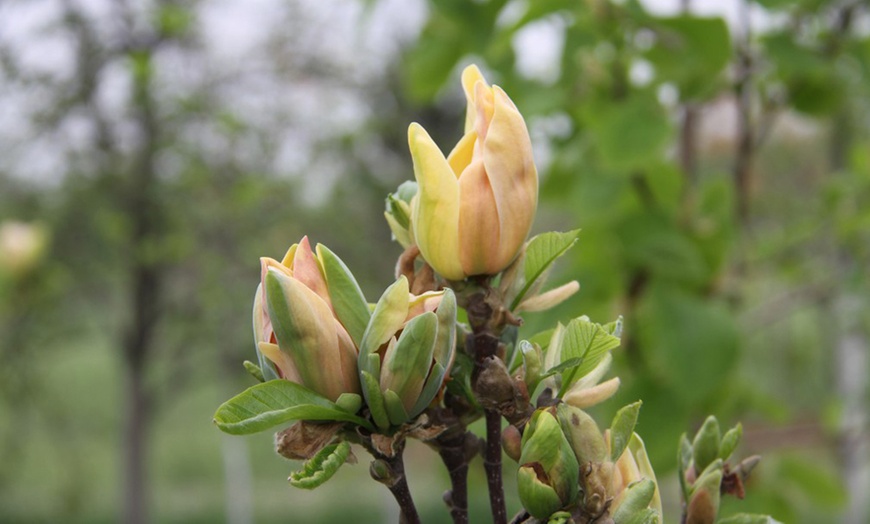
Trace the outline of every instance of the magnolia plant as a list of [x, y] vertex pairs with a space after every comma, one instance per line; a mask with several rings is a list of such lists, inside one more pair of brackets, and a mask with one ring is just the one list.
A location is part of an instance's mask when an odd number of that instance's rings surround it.
[[[353, 460], [352, 443], [371, 453], [370, 475], [390, 489], [400, 507], [402, 523], [420, 520], [406, 480], [403, 452], [408, 438], [420, 439], [441, 455], [453, 483], [445, 498], [454, 523], [468, 522], [468, 465], [475, 456], [483, 454], [493, 522], [508, 523], [502, 479], [505, 471], [515, 476], [522, 509], [510, 522], [643, 524], [663, 521], [660, 491], [642, 439], [634, 430], [642, 402], [622, 407], [605, 431], [585, 410], [612, 397], [621, 385], [618, 377], [606, 378], [622, 333], [622, 318], [602, 325], [582, 316], [526, 339], [519, 339], [520, 313], [549, 310], [579, 290], [577, 281], [546, 289], [546, 278], [552, 263], [576, 243], [579, 231], [546, 233], [527, 239], [537, 207], [538, 180], [528, 130], [521, 114], [503, 89], [487, 84], [478, 68], [470, 65], [461, 76], [468, 107], [464, 134], [446, 157], [420, 124], [411, 124], [408, 135], [416, 182], [407, 182], [387, 198], [386, 220], [404, 250], [397, 264], [397, 278], [374, 304], [368, 302], [347, 265], [323, 244], [313, 249], [306, 237], [290, 247], [283, 259], [261, 258], [261, 282], [255, 293], [253, 323], [258, 364], [245, 361], [245, 367], [261, 382], [221, 405], [213, 418], [220, 429], [230, 434], [248, 434], [286, 425], [275, 437], [278, 454], [306, 462], [288, 478], [293, 487], [312, 489], [326, 482], [343, 464]], [[718, 517], [721, 494], [743, 495], [743, 482], [759, 458], [750, 457], [732, 467], [726, 462], [740, 441], [740, 425], [721, 436], [717, 420], [711, 416], [691, 441], [684, 436], [679, 451], [679, 476], [683, 501], [682, 521], [693, 524], [771, 522], [768, 517], [742, 514], [723, 520]], [[483, 439], [467, 429], [470, 423], [484, 418], [486, 433]], [[503, 465], [503, 453], [517, 464]]]

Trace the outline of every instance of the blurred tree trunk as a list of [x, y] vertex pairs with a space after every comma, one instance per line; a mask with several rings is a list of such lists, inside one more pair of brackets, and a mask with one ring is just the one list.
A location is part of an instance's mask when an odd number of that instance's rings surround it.
[[160, 296], [164, 276], [159, 257], [153, 252], [158, 245], [158, 231], [160, 220], [160, 209], [157, 200], [157, 180], [155, 166], [158, 130], [151, 85], [151, 49], [132, 49], [131, 54], [134, 71], [133, 101], [136, 112], [136, 120], [141, 136], [141, 143], [132, 167], [128, 198], [128, 212], [133, 235], [130, 240], [131, 318], [124, 334], [123, 351], [126, 369], [126, 416], [124, 436], [125, 479], [123, 519], [128, 524], [144, 524], [147, 520], [147, 452], [150, 396], [146, 384], [147, 365], [152, 349], [155, 330], [160, 314]]

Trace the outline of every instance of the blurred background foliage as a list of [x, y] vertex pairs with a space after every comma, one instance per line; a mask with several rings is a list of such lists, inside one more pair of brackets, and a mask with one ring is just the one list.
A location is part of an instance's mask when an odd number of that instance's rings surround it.
[[[580, 280], [582, 292], [548, 316], [529, 314], [520, 335], [528, 336], [581, 313], [603, 322], [624, 315], [626, 328], [615, 371], [624, 381], [618, 398], [593, 413], [605, 419], [623, 403], [644, 399], [639, 426], [670, 503], [671, 519], [678, 515], [674, 473], [677, 438], [715, 412], [726, 427], [743, 420], [746, 438], [740, 453], [765, 455], [745, 499], [726, 510], [765, 512], [784, 522], [869, 522], [868, 384], [870, 333], [870, 5], [856, 0], [734, 0], [711, 13], [707, 1], [567, 0], [273, 1], [256, 7], [231, 0], [122, 2], [91, 0], [11, 0], [0, 5], [0, 484], [0, 522], [311, 522], [396, 520], [387, 492], [368, 480], [365, 465], [345, 469], [317, 493], [294, 491], [281, 480], [295, 467], [274, 455], [269, 435], [246, 439], [222, 436], [209, 422], [216, 405], [250, 383], [239, 363], [253, 356], [249, 320], [260, 255], [277, 256], [304, 234], [329, 246], [351, 266], [371, 302], [391, 280], [398, 248], [381, 216], [385, 194], [412, 176], [405, 135], [409, 121], [420, 121], [445, 148], [460, 136], [464, 108], [457, 75], [471, 61], [508, 92], [528, 120], [541, 176], [541, 204], [535, 231], [583, 229], [578, 246], [560, 263], [559, 278]], [[410, 481], [427, 522], [448, 522], [439, 497], [448, 481], [434, 455], [417, 444]], [[473, 468], [473, 518], [486, 520], [482, 468]]]

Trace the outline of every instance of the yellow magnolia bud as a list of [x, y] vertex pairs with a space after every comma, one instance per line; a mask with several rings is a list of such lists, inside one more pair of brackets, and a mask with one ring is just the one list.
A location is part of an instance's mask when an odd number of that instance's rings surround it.
[[409, 127], [409, 144], [419, 189], [411, 204], [411, 219], [414, 238], [424, 258], [439, 273], [449, 280], [461, 280], [472, 275], [492, 275], [500, 272], [512, 262], [522, 247], [532, 225], [537, 205], [538, 181], [529, 134], [523, 118], [511, 100], [498, 86], [488, 86], [476, 66], [470, 66], [463, 71], [462, 82], [468, 103], [465, 134], [446, 158], [425, 130], [416, 122]]
[[357, 343], [369, 315], [365, 300], [354, 279], [342, 262], [323, 245], [318, 245], [315, 255], [306, 237], [290, 248], [281, 262], [267, 257], [261, 258], [262, 280], [255, 296], [254, 311], [254, 327], [255, 339], [259, 352], [273, 363], [280, 377], [301, 384], [335, 402], [343, 393], [360, 393], [357, 363], [358, 348]]

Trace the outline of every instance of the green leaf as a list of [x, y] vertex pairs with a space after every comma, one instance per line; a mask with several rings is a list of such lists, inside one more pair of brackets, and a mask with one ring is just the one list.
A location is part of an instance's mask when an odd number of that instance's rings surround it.
[[564, 372], [573, 368], [578, 367], [583, 363], [584, 359], [580, 357], [576, 357], [567, 360], [551, 368], [544, 373], [540, 378], [542, 379], [547, 378], [556, 374], [560, 374]]
[[338, 319], [348, 332], [354, 343], [359, 347], [364, 333], [371, 317], [366, 300], [361, 289], [349, 269], [338, 256], [322, 244], [318, 244], [316, 248], [317, 254], [321, 261], [325, 278], [327, 282], [330, 300], [333, 308]]
[[601, 361], [608, 352], [620, 345], [620, 339], [610, 334], [599, 324], [594, 323], [582, 316], [571, 321], [565, 328], [561, 339], [560, 356], [560, 361], [564, 362], [575, 359], [580, 358], [582, 362], [577, 366], [562, 372], [562, 382], [559, 393], [560, 397], [566, 391], [578, 380], [593, 370]]
[[580, 230], [578, 229], [564, 233], [558, 232], [544, 233], [536, 236], [530, 240], [525, 250], [523, 264], [525, 283], [521, 290], [511, 303], [510, 310], [515, 310], [524, 297], [536, 282], [555, 261], [576, 243]]
[[803, 497], [817, 505], [832, 509], [841, 508], [849, 501], [842, 479], [827, 465], [806, 457], [791, 455], [781, 461], [776, 474], [777, 482], [781, 485], [791, 484], [800, 489]]
[[306, 489], [313, 489], [321, 485], [331, 478], [340, 467], [345, 463], [350, 452], [350, 444], [345, 441], [325, 446], [316, 455], [304, 463], [302, 469], [291, 474], [288, 480], [294, 487]]
[[632, 321], [642, 354], [657, 382], [670, 391], [687, 406], [695, 406], [709, 398], [727, 382], [738, 357], [738, 333], [734, 318], [726, 306], [704, 297], [695, 295], [666, 283], [655, 283], [649, 287], [638, 308]]
[[332, 402], [303, 386], [287, 380], [279, 379], [256, 385], [229, 400], [220, 406], [214, 416], [214, 421], [218, 428], [227, 433], [238, 435], [255, 433], [266, 430], [280, 424], [298, 420], [312, 420], [350, 422], [374, 430], [373, 426], [365, 420], [349, 413]]
[[652, 27], [656, 34], [656, 44], [646, 53], [646, 57], [655, 67], [659, 82], [676, 82], [683, 100], [701, 98], [713, 93], [711, 87], [731, 58], [732, 48], [727, 25], [723, 18], [709, 18], [692, 15], [679, 16], [656, 19]]
[[623, 407], [617, 411], [611, 424], [610, 432], [611, 446], [611, 461], [617, 461], [628, 445], [634, 431], [642, 401], [638, 401]]
[[654, 95], [641, 92], [633, 92], [628, 98], [611, 103], [601, 103], [585, 109], [585, 120], [604, 166], [623, 172], [631, 172], [645, 169], [647, 165], [661, 159], [666, 147], [671, 141], [673, 127], [669, 116]]

